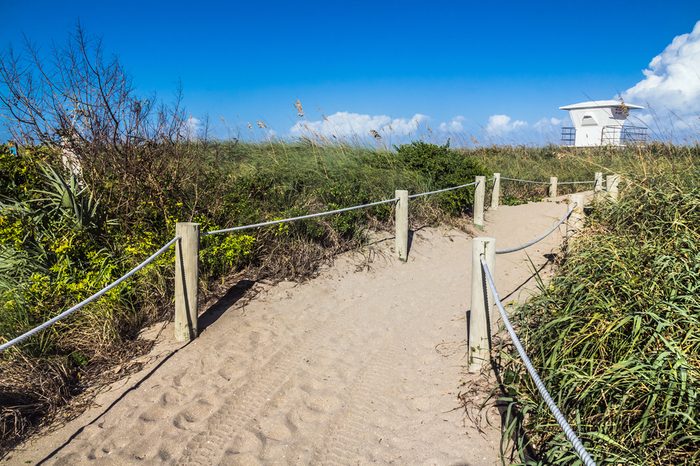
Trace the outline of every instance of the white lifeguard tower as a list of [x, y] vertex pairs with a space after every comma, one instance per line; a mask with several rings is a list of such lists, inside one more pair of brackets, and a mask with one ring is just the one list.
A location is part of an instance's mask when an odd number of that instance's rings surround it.
[[647, 128], [629, 125], [625, 124], [631, 110], [643, 109], [644, 107], [615, 100], [604, 100], [602, 101], [589, 101], [560, 107], [560, 110], [567, 110], [574, 127], [562, 127], [562, 145], [580, 147], [605, 146], [621, 146], [646, 142], [647, 136]]

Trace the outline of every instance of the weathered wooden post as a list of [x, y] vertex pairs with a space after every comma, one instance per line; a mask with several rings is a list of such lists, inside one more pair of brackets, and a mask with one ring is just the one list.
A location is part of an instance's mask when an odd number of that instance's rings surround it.
[[473, 211], [474, 225], [483, 230], [484, 222], [484, 206], [485, 190], [486, 180], [485, 176], [476, 176], [475, 179], [476, 183], [475, 189]]
[[549, 198], [553, 198], [557, 197], [558, 187], [558, 178], [556, 177], [550, 177], [549, 194]]
[[480, 260], [484, 256], [491, 273], [495, 278], [495, 239], [491, 237], [477, 237], [472, 239], [472, 265], [471, 288], [471, 307], [468, 322], [468, 372], [479, 372], [484, 365], [488, 363], [490, 351], [490, 307], [489, 302], [493, 303], [493, 297], [488, 288]]
[[603, 173], [601, 172], [595, 172], [594, 179], [594, 192], [597, 193], [603, 190]]
[[571, 201], [573, 208], [571, 215], [569, 218], [569, 223], [573, 231], [579, 231], [583, 226], [585, 217], [584, 206], [585, 202], [585, 198], [584, 194], [577, 193], [571, 195]]
[[199, 246], [199, 223], [179, 222], [176, 225], [176, 235], [181, 239], [176, 243], [175, 266], [175, 336], [177, 341], [189, 341], [197, 337], [198, 331], [197, 303], [198, 299], [198, 268]]
[[617, 174], [610, 174], [612, 175], [607, 175], [606, 180], [606, 188], [607, 194], [610, 199], [614, 201], [618, 199], [619, 192], [618, 187], [620, 176]]
[[491, 210], [497, 210], [500, 202], [500, 173], [494, 173], [494, 182], [491, 199]]
[[408, 247], [408, 235], [409, 231], [408, 212], [408, 190], [395, 190], [395, 196], [398, 200], [395, 212], [395, 247], [399, 259], [403, 261], [407, 261]]

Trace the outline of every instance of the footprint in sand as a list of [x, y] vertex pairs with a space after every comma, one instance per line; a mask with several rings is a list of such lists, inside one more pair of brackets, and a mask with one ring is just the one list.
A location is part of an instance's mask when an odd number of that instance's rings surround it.
[[196, 416], [188, 410], [185, 410], [178, 413], [175, 417], [173, 421], [173, 425], [177, 428], [183, 430], [189, 430], [192, 424], [198, 420]]
[[259, 435], [248, 430], [244, 430], [239, 433], [235, 434], [233, 441], [228, 445], [225, 451], [225, 455], [232, 458], [238, 455], [251, 454], [256, 456], [259, 455], [263, 448], [264, 444]]

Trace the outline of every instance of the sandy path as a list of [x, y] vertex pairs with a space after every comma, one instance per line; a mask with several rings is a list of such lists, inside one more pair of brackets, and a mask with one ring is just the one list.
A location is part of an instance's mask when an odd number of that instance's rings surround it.
[[[386, 241], [360, 253], [344, 255], [317, 278], [302, 284], [254, 285], [258, 295], [247, 304], [235, 303], [194, 341], [172, 355], [173, 343], [165, 341], [149, 367], [96, 398], [99, 405], [63, 428], [32, 441], [5, 459], [11, 464], [39, 463], [67, 465], [157, 463], [180, 464], [451, 464], [498, 465], [498, 426], [478, 432], [458, 407], [457, 392], [465, 374], [465, 314], [469, 301], [470, 238], [464, 232], [427, 229], [416, 232], [407, 264], [395, 261]], [[567, 210], [565, 204], [539, 203], [487, 212], [487, 234], [497, 238], [498, 248], [519, 244], [541, 233]], [[496, 282], [505, 297], [531, 275], [524, 252], [497, 258]], [[527, 250], [537, 265], [547, 262], [543, 255], [558, 248], [561, 236], [555, 235]]]

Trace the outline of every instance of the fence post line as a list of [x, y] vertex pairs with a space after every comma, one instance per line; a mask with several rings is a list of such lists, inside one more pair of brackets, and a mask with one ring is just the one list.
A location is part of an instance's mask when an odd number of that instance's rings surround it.
[[476, 184], [474, 197], [473, 214], [473, 224], [481, 229], [483, 229], [484, 224], [484, 208], [485, 188], [486, 180], [485, 176], [476, 176], [475, 178]]
[[468, 340], [467, 344], [468, 354], [468, 372], [479, 372], [484, 365], [488, 363], [490, 352], [490, 323], [491, 319], [489, 302], [494, 302], [490, 291], [487, 291], [486, 281], [481, 264], [480, 259], [483, 254], [492, 274], [495, 274], [495, 238], [489, 237], [475, 237], [472, 241], [472, 264], [471, 287], [471, 305], [467, 324], [468, 328]]
[[395, 196], [398, 200], [395, 212], [395, 246], [398, 257], [401, 261], [407, 261], [409, 224], [408, 217], [408, 205], [409, 199], [407, 190], [395, 190]]
[[177, 341], [189, 341], [197, 337], [198, 329], [197, 303], [198, 297], [198, 264], [200, 231], [198, 223], [178, 222], [176, 226], [176, 235], [181, 239], [176, 243], [175, 266], [175, 337]]
[[610, 174], [612, 175], [607, 175], [606, 180], [606, 190], [609, 198], [613, 200], [617, 200], [619, 192], [618, 187], [620, 176], [617, 174]]
[[552, 198], [557, 197], [558, 185], [558, 178], [554, 176], [550, 177], [549, 193], [549, 197]]
[[491, 203], [491, 210], [497, 210], [500, 202], [500, 173], [494, 173], [494, 183], [492, 192]]
[[595, 172], [594, 179], [594, 192], [599, 192], [603, 190], [603, 173], [601, 172]]

